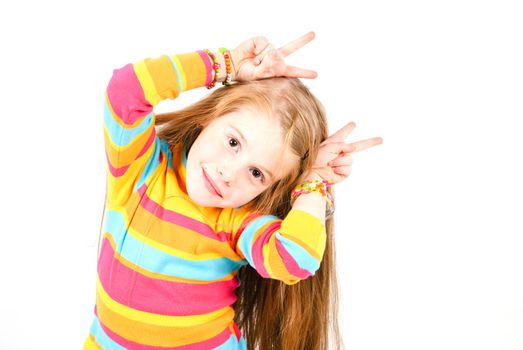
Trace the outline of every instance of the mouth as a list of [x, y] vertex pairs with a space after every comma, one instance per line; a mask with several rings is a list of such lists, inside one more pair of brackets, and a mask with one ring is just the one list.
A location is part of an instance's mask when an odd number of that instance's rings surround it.
[[202, 167], [205, 182], [206, 186], [210, 192], [222, 198], [223, 198], [218, 188], [214, 182]]

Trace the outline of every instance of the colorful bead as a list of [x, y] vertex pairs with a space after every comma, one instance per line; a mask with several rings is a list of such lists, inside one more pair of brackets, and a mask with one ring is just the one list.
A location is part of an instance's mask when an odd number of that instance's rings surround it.
[[334, 211], [334, 202], [332, 197], [330, 193], [326, 189], [334, 183], [329, 180], [314, 180], [312, 181], [305, 181], [294, 188], [291, 193], [291, 197], [296, 197], [304, 193], [309, 193], [315, 191], [319, 192], [322, 196], [326, 199], [327, 205], [326, 217], [329, 217]]
[[226, 66], [226, 78], [222, 83], [222, 84], [227, 86], [232, 84], [230, 84], [232, 80], [232, 62], [231, 58], [230, 53], [225, 47], [221, 47], [220, 49], [219, 47], [219, 52], [223, 54], [225, 60]]
[[217, 58], [216, 57], [210, 50], [206, 49], [202, 50], [204, 51], [209, 55], [213, 62], [213, 64], [212, 66], [215, 72], [214, 77], [214, 78], [210, 84], [206, 87], [209, 89], [213, 88], [216, 84], [218, 75], [220, 71], [219, 72], [220, 65]]

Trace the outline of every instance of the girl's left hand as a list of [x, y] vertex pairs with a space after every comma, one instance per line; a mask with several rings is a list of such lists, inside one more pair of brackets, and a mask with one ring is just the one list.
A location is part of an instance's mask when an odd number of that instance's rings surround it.
[[277, 49], [265, 36], [258, 36], [245, 41], [231, 51], [232, 66], [234, 69], [233, 76], [233, 80], [242, 81], [249, 81], [261, 79], [281, 76], [303, 78], [316, 78], [318, 74], [314, 71], [288, 65], [285, 61], [285, 57], [293, 53], [315, 38], [315, 32], [310, 32]]
[[311, 172], [315, 173], [325, 180], [332, 180], [334, 184], [339, 183], [348, 177], [352, 170], [352, 159], [351, 154], [383, 143], [383, 139], [379, 137], [371, 138], [348, 144], [344, 142], [345, 138], [352, 132], [356, 125], [354, 122], [350, 122], [321, 143], [316, 160]]

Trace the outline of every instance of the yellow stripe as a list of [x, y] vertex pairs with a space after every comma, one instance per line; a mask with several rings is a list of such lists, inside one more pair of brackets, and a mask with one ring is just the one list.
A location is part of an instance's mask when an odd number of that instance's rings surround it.
[[282, 222], [280, 229], [280, 234], [286, 238], [295, 242], [301, 246], [318, 260], [321, 260], [325, 246], [326, 240], [326, 229], [324, 224], [320, 220], [320, 219], [305, 211], [298, 209], [292, 209]]
[[263, 246], [263, 260], [266, 262], [265, 267], [266, 270], [270, 277], [271, 277], [275, 276], [273, 274], [272, 268], [271, 268], [269, 259], [270, 253], [270, 244], [265, 244], [267, 245]]
[[150, 324], [155, 326], [172, 327], [190, 327], [199, 326], [212, 321], [230, 312], [230, 306], [227, 306], [219, 310], [209, 313], [200, 315], [178, 316], [174, 316], [155, 314], [133, 309], [119, 303], [111, 298], [104, 290], [98, 275], [97, 276], [96, 287], [97, 293], [104, 305], [113, 312], [133, 321]]
[[187, 89], [187, 82], [184, 70], [182, 65], [180, 61], [176, 55], [172, 55], [171, 57], [176, 66], [177, 72], [181, 81], [182, 85], [181, 87], [181, 91], [186, 91]]
[[82, 350], [100, 350], [102, 349], [100, 345], [97, 344], [92, 334], [91, 335], [90, 333], [88, 337], [84, 343], [83, 348]]
[[146, 99], [149, 103], [153, 105], [157, 105], [161, 101], [161, 97], [156, 90], [154, 82], [150, 74], [144, 61], [143, 60], [133, 64], [134, 69], [139, 81], [141, 86], [144, 91], [144, 95]]

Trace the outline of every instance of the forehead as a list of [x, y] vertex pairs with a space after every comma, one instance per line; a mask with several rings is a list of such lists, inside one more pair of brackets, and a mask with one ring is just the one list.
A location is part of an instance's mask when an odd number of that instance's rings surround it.
[[281, 127], [278, 118], [267, 113], [253, 108], [249, 108], [243, 107], [225, 114], [216, 120], [222, 123], [226, 123], [232, 122], [237, 123], [242, 125], [246, 124], [255, 125], [255, 126], [270, 130], [276, 133], [277, 132], [281, 133]]

